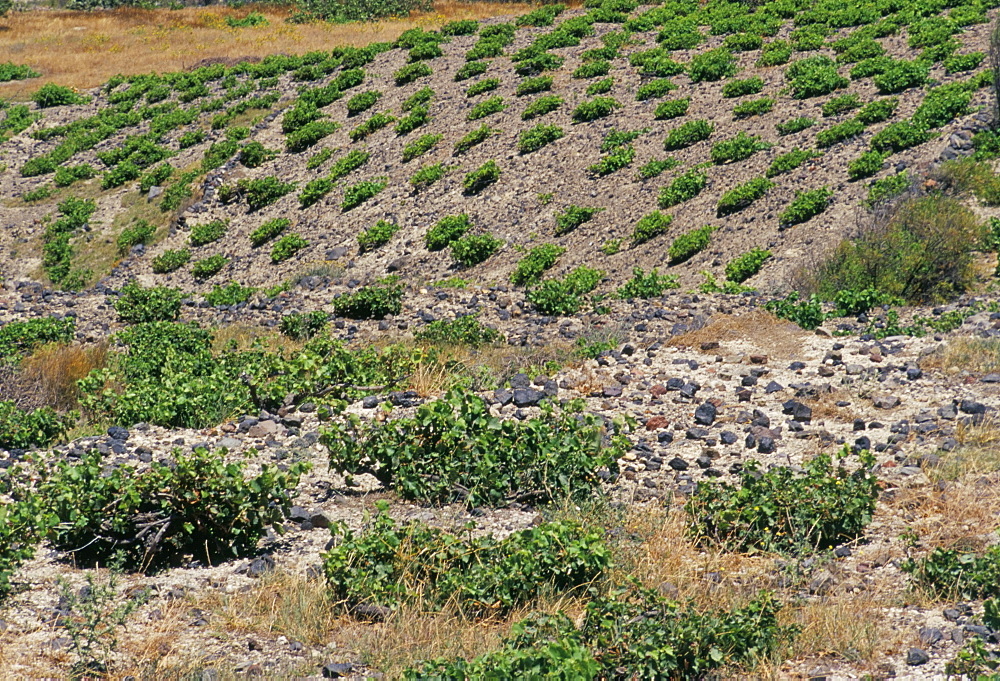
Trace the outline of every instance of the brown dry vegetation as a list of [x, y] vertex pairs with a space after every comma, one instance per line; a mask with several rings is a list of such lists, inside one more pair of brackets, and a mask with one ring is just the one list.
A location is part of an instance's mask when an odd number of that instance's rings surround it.
[[[804, 332], [795, 324], [778, 318], [771, 313], [761, 310], [754, 310], [744, 315], [715, 315], [704, 327], [672, 338], [666, 345], [700, 349], [703, 343], [710, 342], [726, 343], [738, 341], [745, 346], [745, 351], [758, 352], [780, 358], [797, 356], [801, 348]], [[717, 355], [720, 350], [713, 349], [705, 351]]]
[[[116, 74], [178, 71], [190, 68], [203, 59], [261, 57], [277, 53], [299, 54], [346, 45], [362, 46], [372, 42], [394, 40], [405, 30], [416, 27], [432, 28], [451, 20], [526, 13], [532, 8], [529, 4], [443, 1], [434, 3], [434, 11], [405, 18], [369, 23], [339, 24], [323, 23], [292, 24], [284, 22], [292, 10], [271, 6], [193, 8], [178, 10], [148, 10], [125, 8], [108, 11], [38, 11], [11, 13], [4, 21], [4, 30], [0, 30], [0, 60], [26, 64], [42, 74], [41, 78], [0, 85], [0, 97], [25, 98], [45, 81], [82, 89], [98, 86]], [[225, 21], [226, 16], [242, 17], [254, 10], [267, 16], [269, 25], [253, 28], [230, 28]]]

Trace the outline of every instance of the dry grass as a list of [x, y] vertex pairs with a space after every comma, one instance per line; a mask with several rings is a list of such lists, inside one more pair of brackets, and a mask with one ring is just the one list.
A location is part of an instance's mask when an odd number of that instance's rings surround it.
[[23, 374], [27, 382], [35, 388], [34, 392], [41, 403], [59, 410], [69, 410], [77, 407], [79, 395], [76, 381], [85, 377], [93, 370], [103, 368], [107, 359], [108, 350], [106, 341], [96, 345], [84, 346], [78, 344], [46, 346], [36, 351], [23, 362]]
[[952, 339], [942, 350], [928, 356], [921, 361], [921, 367], [931, 369], [938, 369], [949, 372], [960, 371], [966, 371], [976, 374], [986, 374], [1000, 371], [1000, 340], [965, 337]]
[[[148, 10], [125, 8], [109, 11], [82, 12], [41, 10], [9, 14], [0, 33], [0, 52], [6, 60], [27, 64], [42, 74], [42, 78], [1, 85], [0, 97], [25, 98], [45, 81], [82, 89], [96, 87], [114, 75], [185, 70], [207, 58], [235, 59], [266, 56], [275, 53], [298, 54], [346, 45], [363, 46], [371, 42], [395, 40], [404, 30], [416, 27], [432, 28], [451, 20], [520, 14], [530, 11], [531, 5], [487, 2], [457, 2], [448, 0], [435, 3], [433, 12], [416, 14], [408, 18], [357, 24], [289, 24], [284, 21], [292, 12], [287, 8], [262, 6], [239, 9], [220, 7], [173, 10]], [[253, 28], [230, 28], [225, 21], [226, 16], [242, 17], [252, 10], [266, 15], [269, 25]]]
[[[717, 342], [724, 346], [728, 343], [734, 344], [731, 350], [747, 353], [765, 354], [773, 358], [792, 358], [801, 355], [802, 339], [806, 334], [796, 324], [778, 318], [770, 313], [762, 310], [754, 310], [742, 315], [716, 315], [702, 328], [677, 336], [668, 341], [668, 345], [699, 350], [703, 343]], [[718, 354], [718, 350], [708, 350], [713, 354]]]
[[241, 351], [249, 349], [259, 340], [270, 351], [296, 352], [304, 346], [302, 342], [296, 341], [265, 327], [241, 323], [233, 323], [222, 326], [214, 327], [211, 331], [213, 339], [213, 352], [218, 353], [226, 350], [233, 349]]

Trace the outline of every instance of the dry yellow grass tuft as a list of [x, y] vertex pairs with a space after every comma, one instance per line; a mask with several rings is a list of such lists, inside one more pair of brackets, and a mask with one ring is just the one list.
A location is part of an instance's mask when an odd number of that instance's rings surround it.
[[976, 374], [984, 374], [1000, 371], [1000, 342], [994, 339], [970, 338], [953, 338], [943, 348], [921, 360], [921, 366], [925, 368], [939, 369], [947, 372], [966, 371]]
[[[41, 78], [0, 85], [0, 97], [24, 99], [45, 81], [82, 89], [98, 86], [114, 75], [186, 70], [206, 58], [239, 59], [281, 53], [300, 54], [344, 45], [363, 46], [371, 42], [395, 40], [406, 29], [417, 27], [433, 28], [455, 19], [480, 19], [493, 16], [521, 14], [531, 10], [531, 5], [518, 3], [462, 2], [447, 0], [435, 3], [433, 11], [403, 18], [370, 23], [338, 24], [323, 23], [293, 24], [285, 23], [292, 10], [270, 6], [191, 8], [175, 10], [124, 8], [108, 11], [34, 11], [13, 13], [3, 20], [6, 30], [0, 31], [0, 54], [7, 60], [28, 65], [42, 74]], [[267, 16], [269, 24], [261, 27], [231, 28], [225, 21], [227, 16], [242, 17], [252, 10]]]
[[[699, 349], [705, 342], [739, 342], [745, 350], [782, 358], [796, 356], [801, 352], [802, 340], [806, 333], [793, 323], [780, 319], [768, 312], [761, 310], [755, 310], [739, 315], [720, 314], [715, 316], [702, 328], [672, 338], [667, 345]], [[717, 353], [717, 349], [708, 352]]]
[[86, 347], [79, 344], [46, 346], [40, 349], [24, 360], [23, 371], [26, 380], [37, 389], [41, 403], [63, 411], [77, 407], [79, 391], [75, 382], [85, 377], [93, 370], [104, 367], [107, 357], [107, 342]]

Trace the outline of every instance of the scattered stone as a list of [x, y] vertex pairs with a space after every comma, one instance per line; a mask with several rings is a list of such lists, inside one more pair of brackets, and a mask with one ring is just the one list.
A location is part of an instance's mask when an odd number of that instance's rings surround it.
[[911, 666], [917, 666], [925, 664], [931, 659], [928, 653], [922, 649], [913, 647], [908, 650], [906, 657], [906, 663]]

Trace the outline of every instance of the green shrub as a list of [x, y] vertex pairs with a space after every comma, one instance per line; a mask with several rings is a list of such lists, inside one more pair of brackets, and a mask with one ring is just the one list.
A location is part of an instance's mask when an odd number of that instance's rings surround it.
[[495, 253], [504, 245], [503, 241], [489, 234], [473, 235], [467, 234], [455, 240], [450, 244], [452, 257], [461, 267], [471, 267], [483, 262]]
[[15, 80], [21, 80], [38, 77], [41, 75], [26, 65], [19, 65], [12, 62], [0, 63], [0, 82], [7, 82]]
[[966, 87], [965, 83], [953, 83], [936, 87], [929, 90], [923, 101], [914, 113], [912, 119], [915, 124], [931, 129], [942, 127], [957, 118], [972, 112], [970, 105], [973, 93]]
[[[829, 455], [819, 455], [804, 464], [802, 472], [797, 474], [792, 468], [780, 466], [761, 472], [756, 462], [747, 462], [740, 473], [741, 485], [700, 482], [685, 506], [689, 519], [689, 532], [696, 540], [720, 546], [729, 551], [759, 550], [800, 555], [830, 548], [859, 538], [871, 522], [880, 489], [877, 476], [867, 470], [875, 465], [874, 458], [865, 451], [861, 457], [862, 467], [853, 473], [842, 466], [834, 467]], [[841, 461], [848, 456], [850, 448], [846, 447], [840, 453]]]
[[928, 132], [925, 126], [910, 120], [904, 120], [890, 124], [871, 138], [870, 147], [875, 151], [896, 153], [921, 144], [933, 138], [935, 133]]
[[556, 17], [566, 10], [566, 4], [556, 3], [545, 5], [519, 17], [514, 24], [520, 27], [528, 26], [537, 27], [544, 27], [551, 26], [554, 22]]
[[466, 91], [466, 96], [470, 98], [497, 89], [501, 84], [500, 78], [486, 78], [471, 85]]
[[457, 20], [446, 23], [439, 30], [440, 34], [444, 36], [461, 36], [474, 35], [479, 29], [479, 22], [475, 20], [466, 19], [468, 20]]
[[666, 151], [678, 150], [689, 147], [699, 142], [707, 139], [712, 133], [714, 129], [714, 125], [704, 120], [692, 120], [686, 122], [670, 131], [664, 141], [664, 147]]
[[422, 191], [441, 179], [452, 168], [441, 163], [437, 163], [429, 166], [425, 166], [421, 168], [411, 177], [410, 182], [416, 192]]
[[710, 225], [706, 225], [701, 228], [697, 228], [679, 236], [672, 242], [668, 252], [669, 263], [672, 265], [679, 264], [686, 261], [706, 248], [710, 242], [712, 234], [716, 228]]
[[663, 210], [680, 204], [697, 196], [708, 184], [708, 175], [701, 168], [692, 168], [674, 179], [670, 184], [662, 188], [658, 200], [658, 206]]
[[466, 174], [463, 180], [463, 187], [465, 195], [476, 195], [499, 180], [501, 171], [494, 161], [492, 160], [486, 162], [478, 168]]
[[727, 263], [725, 267], [725, 273], [727, 280], [735, 283], [740, 284], [758, 273], [765, 263], [772, 255], [770, 251], [758, 248], [755, 248], [740, 255]]
[[173, 272], [187, 264], [190, 259], [190, 252], [186, 249], [180, 249], [178, 250], [166, 250], [160, 255], [153, 258], [152, 263], [152, 269], [154, 273], [161, 274]]
[[352, 142], [358, 142], [366, 139], [376, 132], [396, 121], [396, 118], [386, 113], [376, 113], [367, 120], [360, 124], [350, 131], [349, 136]]
[[593, 219], [596, 214], [604, 210], [604, 208], [592, 207], [582, 207], [570, 204], [562, 212], [556, 215], [556, 225], [555, 236], [561, 236], [570, 233], [581, 225]]
[[229, 263], [229, 259], [220, 254], [216, 254], [194, 262], [191, 267], [191, 275], [198, 279], [207, 279], [213, 276], [223, 269]]
[[428, 107], [434, 96], [434, 92], [430, 87], [425, 87], [418, 90], [404, 101], [401, 106], [402, 111], [407, 112], [419, 107]]
[[520, 97], [545, 91], [550, 91], [554, 80], [551, 76], [537, 76], [537, 77], [523, 78], [518, 84], [515, 91], [516, 96]]
[[664, 97], [671, 91], [676, 90], [677, 86], [669, 78], [662, 78], [650, 81], [639, 86], [637, 90], [636, 97], [636, 101], [644, 101]]
[[579, 626], [562, 611], [555, 615], [536, 613], [513, 625], [511, 636], [504, 640], [501, 648], [469, 660], [436, 659], [404, 672], [404, 679], [526, 678], [609, 679], [618, 677], [622, 670], [634, 670], [644, 678], [711, 678], [715, 669], [751, 668], [789, 642], [794, 632], [794, 628], [779, 626], [777, 616], [782, 604], [766, 592], [739, 609], [702, 611], [691, 605], [684, 606], [653, 590], [636, 588], [628, 591], [621, 590], [589, 600]]
[[756, 177], [731, 189], [723, 194], [717, 205], [717, 217], [727, 216], [744, 209], [764, 196], [775, 184], [766, 178]]
[[693, 82], [718, 81], [733, 75], [737, 72], [736, 60], [730, 51], [724, 48], [718, 48], [700, 53], [693, 57], [687, 68], [688, 74]]
[[671, 215], [664, 214], [659, 211], [654, 211], [644, 216], [637, 221], [633, 229], [631, 236], [631, 241], [633, 247], [646, 242], [666, 232], [672, 222], [673, 218]]
[[588, 79], [605, 76], [609, 73], [611, 65], [609, 61], [602, 60], [584, 63], [572, 72], [572, 77], [576, 79]]
[[856, 109], [861, 106], [861, 102], [856, 94], [845, 94], [831, 98], [822, 105], [821, 110], [824, 117], [828, 117], [838, 115]]
[[70, 186], [76, 182], [90, 179], [94, 177], [96, 172], [91, 165], [86, 163], [74, 166], [60, 166], [56, 168], [53, 180], [56, 187], [66, 187]]
[[928, 588], [940, 597], [970, 599], [994, 598], [1000, 594], [1000, 546], [991, 546], [981, 553], [968, 552], [957, 549], [936, 548], [926, 556], [916, 560], [908, 559], [901, 564], [900, 569], [911, 575], [913, 580], [921, 586]]
[[779, 175], [788, 173], [799, 167], [804, 163], [812, 159], [820, 157], [820, 153], [813, 150], [803, 150], [796, 147], [791, 151], [777, 156], [771, 164], [766, 172], [766, 177], [771, 178]]
[[40, 108], [49, 108], [59, 106], [73, 105], [86, 103], [88, 99], [78, 94], [71, 88], [51, 83], [47, 83], [32, 94], [31, 99]]
[[469, 61], [457, 70], [453, 80], [459, 82], [486, 73], [490, 63], [483, 61]]
[[830, 127], [817, 133], [817, 146], [821, 148], [827, 148], [851, 138], [856, 137], [864, 132], [864, 124], [856, 119], [850, 119], [839, 124]]
[[129, 182], [139, 179], [141, 172], [139, 167], [129, 161], [123, 161], [110, 169], [103, 174], [101, 180], [101, 186], [102, 190], [106, 190], [119, 187]]
[[756, 64], [759, 67], [769, 67], [786, 64], [790, 59], [792, 52], [792, 47], [787, 41], [781, 40], [774, 40], [762, 46], [761, 55]]
[[[313, 146], [325, 137], [340, 129], [340, 124], [330, 121], [313, 121], [304, 125], [295, 131], [287, 135], [286, 140], [286, 151], [290, 153], [298, 153], [306, 150]], [[352, 141], [354, 132], [352, 131]]]
[[233, 141], [226, 140], [212, 143], [205, 152], [202, 162], [202, 170], [206, 172], [217, 168], [221, 166], [233, 156], [239, 150], [239, 145]]
[[505, 110], [507, 106], [502, 96], [494, 96], [476, 104], [469, 112], [466, 119], [471, 121], [480, 119]]
[[326, 326], [328, 321], [328, 315], [320, 309], [307, 313], [294, 313], [283, 317], [278, 328], [282, 334], [296, 341], [306, 341], [320, 334]]
[[405, 65], [393, 74], [394, 83], [398, 86], [402, 86], [413, 82], [418, 79], [432, 75], [433, 71], [430, 66], [422, 62]]
[[733, 109], [733, 114], [737, 119], [766, 114], [772, 111], [776, 100], [769, 97], [765, 97], [747, 101], [736, 105]]
[[574, 122], [579, 123], [594, 121], [611, 115], [614, 111], [622, 106], [618, 101], [610, 97], [596, 97], [580, 103], [574, 110], [571, 115]]
[[905, 170], [873, 182], [870, 187], [867, 199], [867, 203], [869, 206], [889, 200], [906, 191], [911, 187], [913, 181], [910, 177], [908, 172]]
[[12, 359], [29, 354], [37, 348], [48, 343], [66, 343], [73, 339], [75, 331], [75, 319], [71, 317], [60, 318], [52, 317], [44, 317], [22, 321], [10, 321], [0, 326], [0, 360]]
[[357, 93], [349, 99], [346, 104], [348, 117], [353, 117], [373, 107], [379, 100], [382, 96], [381, 92], [373, 90]]
[[565, 133], [561, 127], [554, 125], [548, 125], [540, 123], [533, 127], [520, 133], [518, 144], [518, 149], [519, 153], [524, 154], [532, 153], [557, 140], [563, 137]]
[[565, 252], [565, 248], [552, 243], [546, 243], [532, 248], [518, 263], [510, 279], [513, 284], [527, 286], [536, 283], [544, 272], [555, 264], [559, 257]]
[[416, 158], [425, 154], [436, 146], [444, 137], [440, 134], [426, 134], [408, 144], [404, 147], [402, 159], [404, 164]]
[[664, 172], [680, 166], [680, 162], [673, 157], [669, 157], [661, 160], [652, 160], [645, 164], [639, 169], [638, 178], [644, 180], [655, 178]]
[[300, 250], [307, 247], [310, 244], [298, 234], [287, 234], [276, 241], [272, 247], [271, 258], [272, 263], [276, 264], [287, 260], [296, 254]]
[[522, 113], [521, 119], [526, 121], [543, 116], [554, 111], [560, 107], [564, 102], [562, 97], [555, 95], [546, 95], [538, 98], [529, 104]]
[[867, 126], [875, 124], [885, 121], [892, 117], [898, 105], [898, 99], [894, 97], [876, 100], [871, 102], [861, 107], [854, 118]]
[[352, 293], [340, 295], [332, 300], [331, 304], [336, 315], [356, 320], [371, 319], [381, 320], [388, 315], [397, 315], [402, 311], [403, 286], [396, 277], [391, 276], [384, 278], [373, 284], [362, 287]]
[[788, 80], [793, 98], [802, 99], [825, 95], [849, 85], [848, 79], [839, 75], [835, 63], [826, 56], [814, 56], [805, 58], [792, 63], [786, 68], [785, 75]]
[[201, 246], [216, 241], [224, 236], [228, 229], [228, 221], [224, 220], [215, 220], [208, 223], [204, 223], [192, 226], [189, 239], [190, 246]]
[[315, 204], [317, 202], [332, 190], [334, 186], [334, 182], [329, 176], [312, 180], [306, 183], [298, 197], [300, 208], [304, 209]]
[[633, 131], [612, 129], [605, 135], [600, 147], [600, 151], [607, 152], [628, 145], [644, 134], [649, 132], [649, 128], [644, 128]]
[[363, 254], [385, 245], [399, 230], [399, 225], [394, 223], [383, 220], [379, 220], [376, 224], [362, 231], [357, 238], [359, 245], [359, 254]]
[[975, 70], [981, 65], [985, 58], [985, 53], [979, 51], [962, 55], [956, 55], [945, 59], [943, 63], [947, 74], [951, 75], [957, 73]]
[[895, 94], [910, 88], [922, 86], [927, 82], [929, 69], [927, 64], [920, 61], [895, 60], [881, 73], [875, 74], [871, 79], [881, 94]]
[[22, 200], [27, 203], [43, 200], [51, 196], [53, 190], [51, 185], [45, 184], [39, 186], [32, 190], [25, 192], [20, 196]]
[[950, 299], [969, 289], [974, 281], [974, 251], [981, 242], [984, 232], [983, 224], [958, 199], [942, 195], [929, 195], [901, 203], [893, 211], [886, 224], [863, 232], [857, 239], [843, 241], [818, 271], [819, 294], [831, 297], [839, 290], [856, 290], [873, 289], [910, 303], [933, 302]]
[[122, 230], [116, 240], [116, 247], [119, 254], [124, 256], [135, 246], [141, 244], [148, 244], [152, 239], [156, 231], [155, 225], [151, 225], [147, 221], [139, 219]]
[[397, 136], [404, 136], [430, 122], [430, 116], [426, 107], [421, 106], [419, 107], [414, 107], [408, 115], [400, 119], [395, 125], [394, 130]]
[[785, 136], [797, 133], [810, 127], [816, 123], [813, 119], [806, 117], [799, 117], [776, 125], [779, 136]]
[[270, 241], [275, 238], [287, 229], [292, 222], [286, 218], [275, 218], [264, 223], [251, 233], [249, 237], [252, 246], [256, 248]]
[[227, 306], [236, 305], [247, 301], [258, 291], [255, 288], [243, 286], [237, 282], [232, 281], [224, 286], [214, 285], [212, 291], [208, 293], [204, 296], [206, 302], [213, 306]]
[[9, 449], [23, 449], [35, 447], [44, 447], [63, 437], [75, 424], [79, 416], [75, 411], [61, 416], [47, 406], [30, 411], [21, 409], [12, 401], [0, 401], [0, 448]]
[[331, 165], [327, 178], [332, 181], [336, 181], [344, 177], [363, 166], [370, 159], [371, 153], [358, 150], [352, 150]]
[[888, 155], [872, 150], [865, 152], [848, 164], [848, 176], [851, 181], [854, 181], [872, 176], [880, 172]]
[[756, 136], [750, 136], [741, 130], [736, 136], [728, 140], [720, 141], [712, 146], [710, 154], [712, 161], [717, 164], [729, 163], [746, 160], [758, 151], [767, 149], [771, 146]]
[[654, 111], [654, 118], [657, 120], [666, 120], [686, 115], [689, 107], [690, 102], [690, 98], [680, 99], [666, 100], [658, 104]]
[[499, 541], [488, 534], [478, 538], [460, 537], [417, 521], [398, 524], [388, 516], [388, 502], [378, 503], [378, 512], [362, 533], [356, 534], [340, 523], [332, 528], [334, 546], [323, 556], [325, 572], [332, 596], [350, 607], [362, 604], [394, 609], [419, 598], [422, 605], [436, 606], [457, 605], [466, 617], [483, 618], [501, 616], [536, 599], [543, 593], [564, 592], [588, 586], [601, 578], [610, 567], [611, 555], [600, 533], [565, 521], [552, 522], [516, 532]]
[[[245, 197], [249, 210], [254, 212], [274, 203], [282, 197], [295, 189], [295, 183], [283, 182], [273, 175], [256, 179], [240, 179], [236, 184], [235, 194]], [[220, 199], [223, 193], [220, 189]]]
[[655, 268], [647, 274], [640, 268], [634, 268], [632, 278], [616, 290], [615, 297], [622, 299], [647, 299], [661, 296], [667, 290], [676, 289], [680, 287], [678, 279], [675, 275], [659, 275]]
[[114, 307], [121, 321], [128, 324], [138, 324], [161, 321], [172, 321], [177, 319], [180, 313], [181, 301], [185, 295], [179, 290], [167, 287], [154, 287], [146, 288], [132, 280], [121, 289], [119, 297], [115, 302]]
[[[40, 521], [42, 502], [38, 495], [30, 492], [18, 491], [17, 499], [0, 506], [0, 597], [8, 595], [13, 589], [11, 579], [19, 567], [34, 556], [37, 544], [41, 541], [45, 526]], [[4, 491], [10, 495], [9, 490]]]
[[459, 155], [466, 152], [473, 147], [487, 140], [490, 136], [501, 133], [498, 129], [490, 128], [488, 124], [484, 124], [476, 129], [471, 131], [454, 144], [453, 155]]
[[732, 80], [725, 83], [722, 88], [721, 93], [724, 98], [731, 98], [760, 93], [763, 89], [764, 83], [760, 77], [755, 76], [751, 78]]
[[786, 208], [779, 216], [779, 227], [786, 228], [805, 222], [826, 210], [834, 193], [825, 186], [818, 189], [803, 191], [796, 191], [795, 196]]
[[461, 214], [442, 218], [425, 233], [425, 244], [427, 249], [431, 251], [441, 250], [449, 246], [468, 231], [472, 226], [467, 214]]
[[154, 186], [163, 186], [170, 178], [174, 173], [174, 168], [168, 163], [164, 163], [157, 166], [140, 176], [139, 190], [144, 193], [148, 192]]
[[[74, 462], [58, 460], [49, 470], [39, 470], [39, 493], [46, 501], [47, 521], [52, 522], [47, 538], [57, 550], [69, 551], [79, 564], [106, 563], [124, 551], [127, 569], [138, 571], [178, 564], [192, 553], [214, 563], [230, 558], [252, 555], [271, 524], [278, 528], [289, 510], [300, 475], [310, 467], [304, 463], [292, 463], [284, 473], [274, 465], [265, 464], [255, 478], [247, 478], [245, 462], [226, 463], [223, 450], [210, 453], [201, 447], [188, 454], [175, 450], [172, 464], [155, 461], [143, 472], [131, 466], [114, 466], [108, 471], [102, 455], [94, 450]], [[191, 503], [195, 494], [200, 503]]]
[[493, 328], [482, 325], [475, 314], [471, 314], [457, 317], [452, 320], [439, 319], [431, 322], [415, 333], [416, 340], [435, 344], [464, 345], [472, 347], [478, 347], [503, 343], [505, 339], [502, 333]]
[[[529, 490], [535, 503], [572, 496], [588, 495], [600, 484], [599, 471], [616, 472], [621, 443], [615, 438], [608, 447], [604, 445], [604, 423], [594, 416], [583, 412], [581, 402], [570, 402], [561, 412], [546, 406], [539, 417], [523, 420], [501, 420], [491, 415], [485, 400], [471, 393], [451, 391], [440, 399], [420, 406], [413, 417], [363, 424], [353, 415], [323, 431], [321, 441], [330, 451], [330, 468], [352, 475], [368, 473], [404, 498], [434, 503], [461, 501], [471, 507], [507, 505], [512, 497]], [[623, 423], [611, 424], [615, 434], [623, 429]]]
[[347, 212], [353, 209], [377, 195], [388, 186], [388, 178], [383, 177], [370, 181], [365, 181], [359, 182], [346, 188], [344, 193], [344, 197], [341, 203], [342, 212]]
[[616, 148], [608, 155], [600, 159], [598, 163], [591, 165], [588, 169], [588, 171], [600, 177], [606, 176], [630, 165], [633, 161], [635, 157], [635, 151], [631, 144]]

